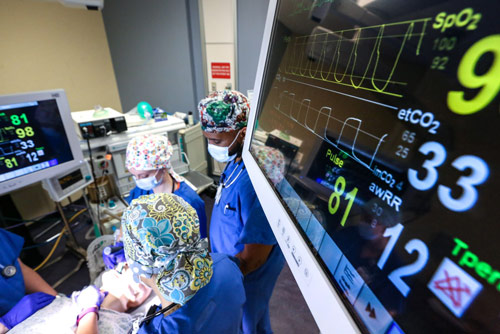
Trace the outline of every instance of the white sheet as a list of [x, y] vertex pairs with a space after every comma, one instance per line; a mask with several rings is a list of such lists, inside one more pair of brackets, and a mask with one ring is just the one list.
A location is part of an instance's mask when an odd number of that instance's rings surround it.
[[[78, 311], [73, 305], [71, 299], [60, 293], [52, 303], [35, 313], [27, 319], [10, 330], [8, 334], [44, 334], [48, 333], [55, 334], [74, 334], [75, 328], [75, 324]], [[99, 320], [98, 322], [99, 334], [126, 334], [131, 327], [133, 318], [130, 314], [122, 313], [105, 309], [101, 309], [99, 313]]]

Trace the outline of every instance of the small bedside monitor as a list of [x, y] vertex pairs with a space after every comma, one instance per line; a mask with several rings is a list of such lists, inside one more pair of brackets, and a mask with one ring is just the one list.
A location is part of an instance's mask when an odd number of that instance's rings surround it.
[[68, 103], [65, 92], [60, 90], [43, 91], [0, 96], [0, 194], [4, 194], [39, 181], [58, 175], [83, 163], [83, 156], [71, 117]]

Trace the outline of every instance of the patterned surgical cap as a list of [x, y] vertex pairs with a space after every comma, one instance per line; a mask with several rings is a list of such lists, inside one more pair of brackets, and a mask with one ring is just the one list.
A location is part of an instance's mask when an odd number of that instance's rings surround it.
[[202, 130], [208, 132], [228, 132], [234, 130], [239, 130], [247, 125], [247, 115], [250, 110], [250, 104], [246, 96], [237, 91], [232, 91], [226, 90], [224, 91], [215, 91], [199, 102], [198, 107], [201, 123]]
[[267, 146], [262, 146], [256, 145], [252, 146], [252, 150], [255, 156], [260, 167], [262, 167], [268, 178], [276, 185], [284, 178], [285, 162], [283, 154], [278, 149]]
[[208, 284], [213, 274], [212, 260], [208, 252], [207, 239], [200, 239], [198, 217], [195, 209], [177, 195], [165, 193], [142, 196], [134, 200], [122, 216], [122, 224], [124, 248], [127, 261], [133, 273], [134, 279], [139, 283], [141, 275], [150, 278], [156, 274], [156, 284], [160, 292], [166, 300], [183, 305], [195, 295], [199, 289]]
[[142, 171], [153, 170], [166, 168], [171, 176], [178, 182], [182, 182], [184, 179], [175, 172], [170, 164], [170, 160], [173, 154], [173, 148], [167, 137], [159, 135], [142, 135], [132, 138], [127, 146], [126, 155], [126, 168], [128, 169], [133, 168]]

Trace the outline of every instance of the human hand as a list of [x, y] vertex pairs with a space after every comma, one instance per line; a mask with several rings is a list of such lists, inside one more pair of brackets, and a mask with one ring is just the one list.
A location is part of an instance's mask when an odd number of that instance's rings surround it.
[[114, 268], [117, 264], [122, 262], [126, 262], [125, 254], [124, 251], [123, 242], [117, 242], [115, 245], [106, 247], [103, 251], [103, 260], [106, 267], [106, 268], [110, 269], [114, 269]]
[[81, 310], [89, 308], [96, 306], [99, 308], [107, 294], [108, 293], [100, 291], [95, 285], [91, 285], [86, 287], [80, 291], [73, 292], [72, 297], [73, 303], [77, 305]]
[[26, 295], [8, 312], [4, 316], [0, 317], [0, 322], [6, 327], [10, 330], [10, 329], [26, 319], [34, 313], [40, 309], [51, 303], [56, 297], [42, 292], [37, 292], [35, 293]]

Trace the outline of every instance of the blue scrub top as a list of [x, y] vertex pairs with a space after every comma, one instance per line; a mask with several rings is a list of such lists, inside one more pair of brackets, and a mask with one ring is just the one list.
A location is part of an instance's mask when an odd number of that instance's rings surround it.
[[[201, 238], [207, 238], [207, 221], [205, 209], [205, 203], [197, 193], [190, 187], [184, 182], [180, 182], [180, 185], [178, 189], [174, 191], [174, 194], [181, 197], [195, 209], [197, 213], [199, 219], [200, 227], [200, 234]], [[154, 193], [152, 189], [148, 191], [136, 187], [132, 189], [129, 195], [126, 199], [127, 203], [131, 203], [132, 200], [137, 198], [143, 195], [149, 195]]]
[[[273, 245], [277, 243], [273, 233], [261, 206], [242, 160], [236, 163], [232, 161], [227, 165], [225, 170], [221, 176], [221, 182], [227, 182], [226, 187], [222, 189], [220, 201], [218, 204], [214, 203], [211, 220], [210, 231], [210, 239], [212, 251], [218, 253], [224, 253], [233, 256], [239, 253], [243, 250], [245, 244], [256, 244]], [[226, 179], [231, 176], [229, 180]], [[237, 178], [236, 181], [232, 183]]]
[[269, 317], [269, 301], [277, 279], [284, 265], [284, 258], [261, 206], [242, 160], [238, 162], [230, 162], [221, 176], [221, 182], [226, 182], [226, 186], [222, 191], [219, 204], [214, 204], [210, 227], [210, 239], [213, 252], [224, 253], [234, 256], [243, 250], [245, 244], [261, 244], [274, 246], [265, 264], [256, 270], [244, 276], [244, 284], [247, 300], [245, 304], [242, 324], [243, 334], [268, 334], [272, 333]]
[[242, 275], [236, 263], [229, 256], [222, 254], [211, 254], [213, 261], [213, 275], [209, 283], [195, 294], [195, 296], [179, 309], [166, 317], [160, 315], [154, 318], [147, 324], [142, 324], [138, 334], [173, 333], [208, 334], [238, 334], [240, 331], [240, 327], [242, 316], [242, 308], [245, 301], [245, 293], [242, 280]]
[[7, 278], [0, 275], [0, 291], [3, 291], [0, 295], [0, 316], [1, 316], [8, 312], [25, 294], [25, 288], [24, 281], [20, 266], [16, 258], [18, 258], [24, 243], [24, 239], [17, 235], [2, 229], [0, 229], [0, 249], [0, 263], [2, 266], [15, 265], [17, 272], [13, 277]]

